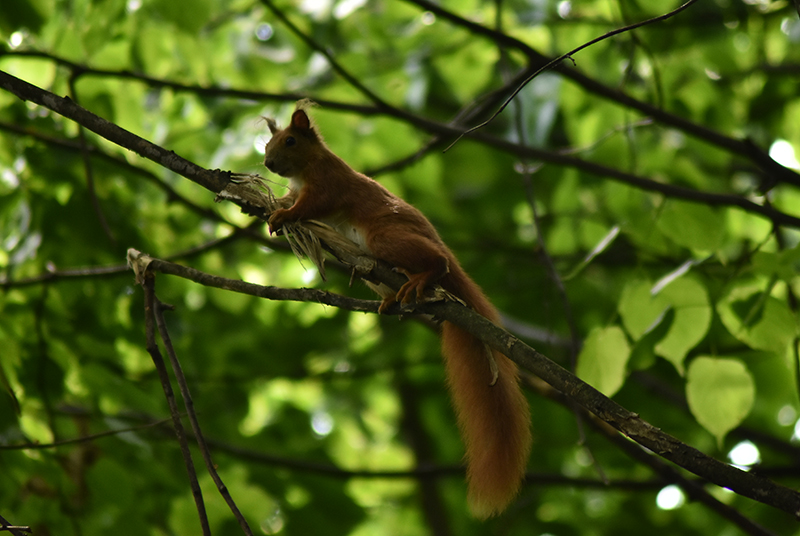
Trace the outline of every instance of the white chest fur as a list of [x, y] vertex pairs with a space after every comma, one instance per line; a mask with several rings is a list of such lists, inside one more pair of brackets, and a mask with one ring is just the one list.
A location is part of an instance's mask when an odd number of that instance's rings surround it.
[[342, 215], [336, 215], [320, 220], [335, 229], [341, 235], [358, 245], [364, 253], [370, 253], [366, 243], [366, 238], [363, 232], [359, 228], [349, 223]]

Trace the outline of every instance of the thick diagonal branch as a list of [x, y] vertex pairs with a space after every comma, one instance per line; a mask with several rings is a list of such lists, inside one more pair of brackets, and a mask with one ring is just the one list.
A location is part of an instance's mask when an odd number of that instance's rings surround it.
[[[754, 474], [744, 471], [715, 459], [667, 434], [607, 397], [579, 378], [503, 329], [459, 303], [449, 301], [429, 303], [402, 309], [396, 305], [388, 310], [387, 314], [416, 313], [432, 314], [438, 318], [453, 322], [504, 354], [525, 369], [533, 373], [581, 406], [629, 438], [660, 456], [712, 483], [796, 516], [800, 515], [800, 493]], [[377, 312], [379, 302], [351, 298], [316, 289], [285, 289], [258, 285], [207, 274], [194, 269], [153, 258], [147, 269], [186, 278], [204, 285], [225, 289], [273, 300], [288, 300], [314, 302], [359, 312]], [[369, 276], [396, 288], [401, 276], [379, 262]]]

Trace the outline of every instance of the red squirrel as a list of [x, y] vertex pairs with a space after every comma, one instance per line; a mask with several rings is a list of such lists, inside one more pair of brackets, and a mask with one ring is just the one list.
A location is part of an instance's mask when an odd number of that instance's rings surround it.
[[[396, 293], [384, 285], [376, 290], [382, 295], [381, 312], [397, 301], [407, 305], [414, 298], [423, 302], [425, 289], [437, 283], [492, 322], [499, 323], [499, 314], [477, 285], [469, 278], [431, 224], [420, 211], [391, 193], [376, 181], [354, 170], [327, 147], [305, 110], [309, 102], [300, 101], [286, 129], [279, 129], [274, 120], [267, 120], [272, 136], [265, 149], [265, 165], [271, 172], [290, 179], [291, 208], [278, 208], [268, 219], [270, 232], [275, 232], [286, 222], [314, 219], [328, 224], [363, 248], [369, 254], [391, 265], [409, 278]], [[529, 405], [520, 388], [516, 364], [452, 323], [444, 322], [442, 328], [442, 345], [447, 381], [465, 448], [469, 504], [473, 515], [482, 519], [502, 513], [517, 494], [524, 474], [531, 445]]]

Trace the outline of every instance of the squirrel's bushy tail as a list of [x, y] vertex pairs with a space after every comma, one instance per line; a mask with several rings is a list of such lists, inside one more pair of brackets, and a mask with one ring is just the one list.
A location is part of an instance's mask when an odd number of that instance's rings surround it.
[[[491, 386], [492, 376], [487, 347], [472, 335], [449, 322], [444, 322], [442, 330], [442, 347], [448, 384], [466, 451], [467, 479], [470, 509], [475, 516], [482, 519], [496, 515], [503, 511], [517, 494], [524, 475], [531, 444], [530, 413], [528, 404], [518, 382], [518, 370], [516, 364], [499, 352], [493, 351], [499, 374], [495, 384]], [[477, 286], [459, 269], [451, 267], [452, 291], [483, 316], [498, 324], [499, 315]]]

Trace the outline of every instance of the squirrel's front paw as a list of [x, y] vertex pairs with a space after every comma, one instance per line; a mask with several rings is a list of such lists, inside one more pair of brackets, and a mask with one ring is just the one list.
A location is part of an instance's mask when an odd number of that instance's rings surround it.
[[269, 230], [270, 234], [276, 233], [283, 225], [288, 219], [287, 216], [288, 210], [286, 209], [280, 208], [274, 211], [270, 216], [268, 220]]

